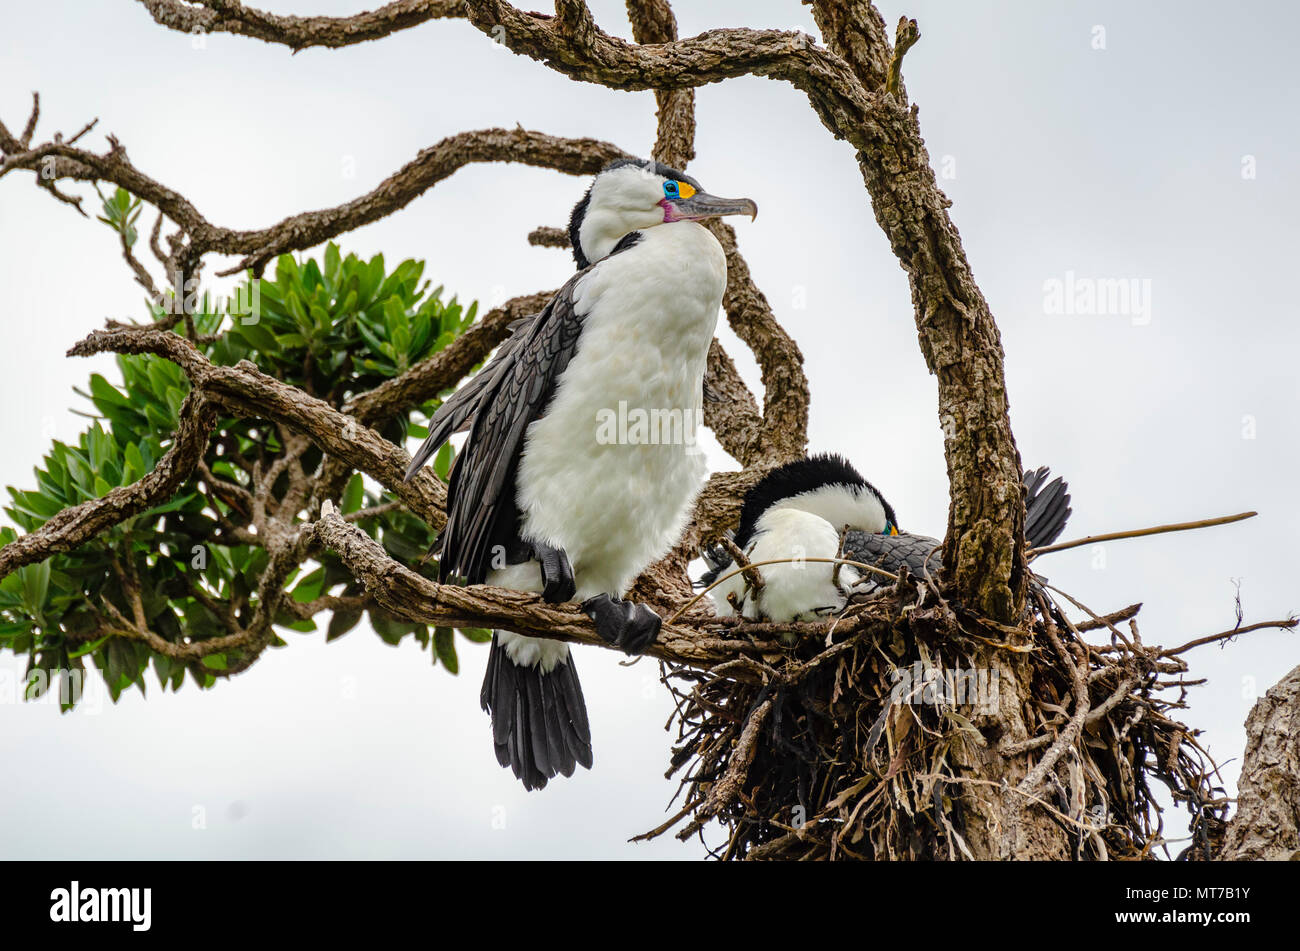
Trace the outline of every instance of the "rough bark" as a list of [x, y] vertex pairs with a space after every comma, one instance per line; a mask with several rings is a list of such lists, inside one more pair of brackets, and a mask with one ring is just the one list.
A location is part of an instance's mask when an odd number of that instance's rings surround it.
[[1230, 823], [1224, 844], [1217, 858], [1225, 860], [1300, 860], [1300, 667], [1296, 667], [1257, 702], [1246, 721], [1247, 743], [1239, 780], [1237, 811]]
[[160, 25], [182, 32], [197, 34], [222, 32], [256, 38], [266, 42], [282, 44], [296, 51], [310, 47], [338, 48], [384, 37], [394, 32], [415, 26], [432, 19], [463, 15], [463, 0], [396, 0], [376, 10], [345, 17], [276, 15], [246, 6], [234, 0], [138, 0]]

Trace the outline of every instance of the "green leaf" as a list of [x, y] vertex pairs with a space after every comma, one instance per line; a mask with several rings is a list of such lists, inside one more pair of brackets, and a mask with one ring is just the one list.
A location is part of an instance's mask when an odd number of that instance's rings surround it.
[[278, 353], [280, 348], [274, 335], [259, 323], [238, 323], [232, 329], [232, 333], [242, 338], [254, 349], [268, 355]]
[[439, 450], [435, 457], [434, 464], [434, 469], [439, 478], [445, 482], [448, 478], [449, 472], [453, 459], [454, 452], [451, 442], [446, 442]]
[[38, 616], [43, 613], [48, 592], [52, 562], [47, 558], [45, 561], [25, 566], [17, 570], [21, 581], [23, 606], [27, 613], [33, 616]]
[[453, 632], [452, 628], [438, 627], [435, 630], [434, 644], [437, 656], [450, 673], [457, 674], [459, 669], [453, 638]]
[[100, 374], [96, 373], [90, 377], [90, 389], [92, 400], [102, 412], [107, 407], [130, 407], [130, 401], [126, 398]]
[[293, 599], [299, 603], [306, 603], [314, 600], [321, 595], [325, 574], [325, 567], [318, 567], [302, 579], [294, 588], [292, 594]]
[[124, 478], [124, 484], [138, 479], [148, 471], [138, 445], [134, 443], [128, 443], [124, 450], [123, 455], [125, 464], [123, 472]]
[[354, 473], [346, 485], [341, 502], [341, 510], [343, 514], [350, 514], [361, 509], [364, 501], [364, 486], [363, 479], [360, 473]]
[[359, 622], [363, 614], [363, 609], [347, 610], [341, 609], [335, 611], [328, 624], [326, 642], [332, 641], [344, 635], [354, 629]]
[[108, 634], [90, 643], [83, 645], [68, 652], [69, 658], [76, 658], [95, 651], [105, 643], [114, 635]]

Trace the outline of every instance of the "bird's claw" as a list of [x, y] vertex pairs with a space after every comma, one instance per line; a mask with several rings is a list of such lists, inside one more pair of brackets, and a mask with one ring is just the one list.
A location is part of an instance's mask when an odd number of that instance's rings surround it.
[[654, 642], [662, 625], [660, 616], [644, 605], [616, 599], [607, 594], [602, 594], [582, 602], [582, 611], [593, 619], [598, 634], [607, 642], [620, 648], [630, 655], [643, 654]]
[[571, 565], [565, 551], [542, 543], [533, 543], [534, 556], [540, 565], [543, 586], [542, 597], [547, 603], [562, 603], [571, 600], [576, 592], [576, 585]]

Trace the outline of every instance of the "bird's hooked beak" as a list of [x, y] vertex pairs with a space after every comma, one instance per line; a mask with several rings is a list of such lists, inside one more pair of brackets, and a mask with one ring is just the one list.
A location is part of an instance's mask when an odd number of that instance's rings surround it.
[[734, 199], [722, 198], [701, 191], [697, 191], [689, 197], [665, 198], [660, 203], [665, 212], [664, 223], [687, 220], [696, 221], [710, 218], [741, 214], [749, 215], [754, 220], [757, 215], [757, 204], [749, 198]]

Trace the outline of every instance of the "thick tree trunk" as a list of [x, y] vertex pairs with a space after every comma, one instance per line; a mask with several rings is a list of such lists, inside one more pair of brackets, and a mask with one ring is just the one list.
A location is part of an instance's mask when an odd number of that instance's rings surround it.
[[1247, 744], [1239, 782], [1238, 807], [1218, 858], [1224, 860], [1300, 860], [1300, 666], [1293, 670], [1256, 703], [1246, 722]]

